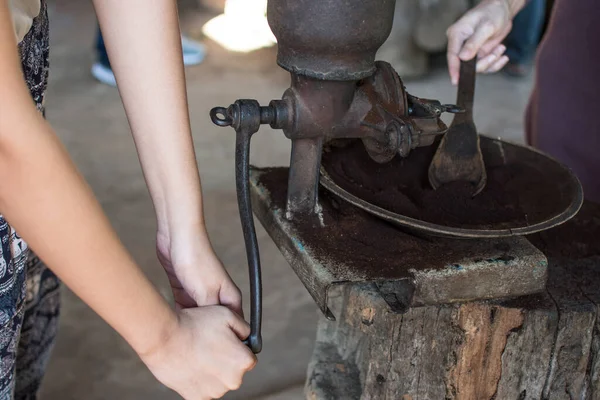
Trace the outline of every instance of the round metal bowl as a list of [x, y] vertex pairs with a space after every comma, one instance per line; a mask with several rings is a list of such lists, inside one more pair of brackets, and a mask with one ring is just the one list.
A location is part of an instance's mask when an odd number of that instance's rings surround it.
[[[525, 172], [530, 169], [542, 174], [546, 177], [545, 184], [552, 186], [539, 191], [539, 198], [529, 199], [526, 206], [531, 210], [539, 204], [551, 205], [551, 212], [547, 213], [542, 220], [524, 222], [520, 225], [510, 226], [504, 224], [500, 227], [470, 228], [446, 226], [397, 214], [363, 200], [336, 184], [327, 171], [327, 166], [324, 162], [321, 168], [321, 177], [320, 181], [323, 187], [340, 198], [369, 213], [409, 231], [416, 233], [423, 233], [436, 236], [459, 238], [482, 238], [505, 237], [519, 235], [525, 235], [546, 230], [566, 222], [578, 212], [583, 202], [583, 192], [580, 182], [570, 169], [547, 155], [532, 148], [499, 140], [481, 136], [481, 148], [486, 165], [499, 167], [517, 162], [525, 166]], [[429, 164], [424, 164], [422, 168], [427, 169]], [[549, 192], [554, 194], [548, 197]]]

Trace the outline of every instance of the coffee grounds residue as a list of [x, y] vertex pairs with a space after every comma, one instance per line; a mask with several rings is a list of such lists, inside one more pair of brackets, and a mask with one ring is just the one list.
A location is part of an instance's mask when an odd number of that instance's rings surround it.
[[528, 226], [553, 217], [556, 210], [556, 204], [551, 203], [555, 187], [542, 172], [520, 163], [497, 166], [486, 164], [487, 178], [487, 185], [481, 193], [472, 198], [472, 184], [465, 182], [454, 182], [433, 190], [429, 183], [427, 173], [437, 146], [422, 147], [412, 151], [408, 158], [395, 157], [390, 163], [378, 164], [369, 157], [361, 141], [347, 141], [345, 147], [328, 147], [324, 153], [322, 164], [335, 183], [350, 193], [370, 203], [395, 213], [416, 219], [445, 226], [475, 229], [502, 229]]
[[[367, 213], [321, 188], [319, 192], [323, 227], [317, 218], [295, 218], [293, 225], [302, 244], [310, 248], [314, 257], [340, 276], [352, 269], [356, 273], [362, 273], [364, 279], [376, 279], [382, 276], [399, 279], [411, 277], [410, 268], [443, 268], [454, 262], [472, 258], [481, 248], [494, 249], [498, 256], [511, 254], [511, 240], [501, 238], [490, 240], [449, 239], [423, 235], [416, 236]], [[600, 256], [600, 204], [585, 202], [579, 214], [566, 223], [552, 229], [525, 237], [551, 259], [574, 260]], [[268, 190], [274, 206], [281, 210], [285, 210], [288, 172], [287, 168], [264, 168], [258, 182]]]
[[[341, 276], [349, 266], [355, 271], [360, 271], [365, 279], [376, 279], [382, 276], [399, 279], [411, 277], [410, 268], [445, 268], [453, 259], [457, 262], [472, 257], [474, 240], [437, 238], [427, 236], [416, 236], [365, 212], [321, 188], [319, 194], [319, 203], [322, 208], [321, 216], [325, 226], [321, 225], [319, 219], [303, 217], [294, 219], [294, 227], [298, 232], [298, 240], [311, 249], [314, 257]], [[264, 170], [258, 182], [269, 191], [274, 205], [280, 209], [285, 209], [287, 188], [288, 168], [269, 168]], [[507, 239], [475, 240], [478, 249], [482, 248], [482, 242], [488, 250], [495, 248], [499, 255], [510, 254], [511, 248]]]

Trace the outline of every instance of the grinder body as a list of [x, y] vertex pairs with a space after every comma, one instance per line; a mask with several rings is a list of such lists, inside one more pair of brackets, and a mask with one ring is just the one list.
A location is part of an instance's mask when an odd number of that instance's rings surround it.
[[399, 76], [387, 62], [374, 62], [377, 51], [391, 33], [396, 0], [269, 0], [267, 11], [269, 24], [278, 41], [277, 63], [291, 74], [291, 86], [279, 100], [272, 100], [268, 106], [261, 106], [254, 100], [239, 100], [227, 108], [217, 107], [211, 110], [211, 119], [217, 126], [233, 126], [237, 132], [236, 149], [236, 184], [249, 266], [251, 286], [251, 321], [252, 333], [247, 342], [254, 352], [260, 352], [261, 294], [260, 261], [251, 210], [248, 178], [250, 139], [263, 123], [280, 130], [292, 141], [286, 209], [286, 218], [313, 218], [319, 213], [318, 196], [321, 156], [324, 144], [331, 140], [345, 138], [361, 139], [369, 155], [377, 162], [386, 162], [397, 156], [406, 157], [413, 148], [432, 144], [436, 136], [444, 134], [448, 128], [440, 119], [442, 112], [459, 112], [455, 106], [443, 105], [438, 101], [421, 99], [407, 94]]

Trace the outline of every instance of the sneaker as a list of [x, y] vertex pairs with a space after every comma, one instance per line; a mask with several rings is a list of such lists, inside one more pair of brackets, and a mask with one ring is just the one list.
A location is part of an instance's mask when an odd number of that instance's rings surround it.
[[204, 45], [200, 43], [190, 39], [183, 36], [181, 38], [182, 45], [183, 61], [185, 66], [197, 65], [203, 62], [206, 52]]
[[[206, 52], [204, 45], [182, 36], [182, 42], [183, 62], [185, 66], [191, 66], [200, 64], [204, 60]], [[99, 62], [94, 63], [91, 70], [92, 75], [100, 82], [109, 86], [116, 87], [117, 85], [116, 79], [110, 65], [97, 61]]]
[[100, 82], [109, 86], [116, 87], [117, 85], [116, 79], [111, 67], [101, 62], [97, 62], [93, 64], [91, 71], [92, 75]]

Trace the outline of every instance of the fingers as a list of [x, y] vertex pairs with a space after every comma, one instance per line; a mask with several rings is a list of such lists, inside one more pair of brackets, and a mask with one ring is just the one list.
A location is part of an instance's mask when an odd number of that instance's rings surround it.
[[245, 373], [251, 371], [257, 363], [257, 357], [248, 350], [245, 350], [241, 357], [238, 353], [233, 361], [235, 361], [227, 368], [223, 368], [220, 372], [222, 373], [217, 374], [216, 379], [222, 382], [222, 387], [220, 387], [212, 393], [211, 399], [218, 399], [223, 397], [228, 392], [237, 390], [241, 387]]
[[197, 306], [205, 306], [220, 305], [219, 301], [218, 286], [213, 285], [213, 288], [205, 286], [202, 276], [187, 277], [185, 281], [186, 283], [181, 285], [183, 290], [179, 294], [180, 298], [184, 298], [188, 300], [188, 303], [192, 303]]
[[231, 281], [223, 283], [219, 295], [220, 304], [228, 308], [239, 315], [243, 318], [244, 316], [242, 305], [242, 297], [241, 292], [237, 286]]
[[[495, 73], [502, 69], [509, 61], [508, 57], [504, 54], [506, 47], [501, 42], [505, 35], [504, 31], [499, 33], [498, 37], [494, 37], [480, 47], [479, 54], [479, 60], [477, 63], [477, 73]], [[467, 42], [458, 55], [455, 53], [457, 48], [460, 49], [460, 39], [458, 35], [449, 37], [448, 63], [451, 80], [453, 85], [457, 85], [460, 69], [460, 64], [461, 60], [468, 60], [472, 58], [462, 58], [462, 56], [468, 44]], [[478, 38], [472, 41], [473, 37], [467, 39], [471, 42], [471, 46], [479, 46]], [[510, 25], [507, 30], [510, 31]], [[450, 41], [452, 38], [452, 44]]]
[[499, 71], [508, 63], [509, 59], [505, 54], [504, 56], [503, 56], [499, 59], [491, 66], [487, 69], [486, 73], [494, 73]]
[[459, 53], [459, 58], [464, 61], [472, 60], [477, 54], [485, 43], [496, 33], [496, 29], [492, 23], [486, 20], [480, 23], [476, 29], [473, 35], [467, 39], [463, 47]]
[[242, 384], [244, 375], [256, 367], [257, 361], [257, 357], [246, 347], [240, 343], [239, 346], [243, 347], [242, 351], [235, 349], [232, 358], [229, 359], [230, 364], [226, 367], [221, 369], [217, 375], [219, 380], [224, 383], [227, 391], [236, 390], [240, 388]]
[[[251, 352], [250, 349], [246, 348], [246, 352], [245, 350], [244, 355], [239, 361], [239, 366], [244, 370], [242, 371], [248, 372], [254, 369], [257, 364], [258, 359], [257, 359], [256, 355]], [[242, 382], [240, 378], [239, 383], [239, 385], [233, 390], [237, 389]]]
[[501, 58], [507, 48], [503, 45], [499, 45], [489, 54], [482, 58], [477, 62], [477, 72], [479, 73], [488, 72], [488, 69], [493, 65]]
[[460, 60], [458, 56], [462, 46], [464, 39], [458, 34], [450, 33], [448, 37], [448, 43], [447, 60], [449, 72], [452, 84], [455, 85], [458, 83], [459, 74], [460, 70]]
[[245, 340], [249, 336], [251, 331], [248, 323], [238, 314], [226, 308], [223, 308], [224, 312], [228, 313], [227, 318], [227, 322], [229, 326], [232, 330], [237, 336], [241, 340]]
[[165, 269], [166, 274], [169, 281], [175, 302], [176, 309], [179, 310], [183, 309], [190, 308], [197, 306], [196, 301], [188, 294], [183, 286], [175, 274], [171, 269]]
[[447, 56], [447, 60], [449, 73], [452, 85], [457, 85], [458, 83], [460, 67], [460, 60], [457, 55], [448, 53]]
[[448, 51], [447, 55], [449, 72], [452, 83], [457, 85], [460, 69], [460, 61], [468, 61], [478, 56], [480, 60], [478, 70], [486, 71], [497, 68], [501, 63], [502, 53], [498, 47], [511, 29], [510, 11], [505, 3], [494, 1], [483, 1], [467, 13], [447, 30], [448, 43]]
[[143, 360], [157, 378], [164, 384], [177, 392], [186, 400], [204, 400], [221, 398], [228, 391], [240, 389], [244, 374], [256, 366], [257, 358], [241, 340], [249, 335], [250, 327], [240, 316], [223, 306], [207, 306], [182, 310], [178, 314], [178, 323], [175, 332], [163, 343], [158, 353], [150, 358], [146, 357]]
[[509, 22], [495, 35], [486, 42], [481, 48], [478, 54], [480, 57], [484, 57], [485, 55], [489, 54], [501, 44], [510, 32], [512, 28], [512, 22]]
[[[248, 350], [246, 355], [238, 360], [235, 360], [239, 362], [234, 367], [241, 367], [244, 373], [251, 371], [255, 367], [257, 363], [257, 357]], [[241, 374], [234, 369], [236, 368], [232, 368], [229, 370], [230, 376], [226, 377], [227, 387], [230, 390], [238, 390], [241, 386], [243, 382], [243, 378], [244, 374]]]
[[476, 23], [472, 21], [473, 15], [469, 13], [462, 18], [447, 30], [448, 43], [447, 54], [447, 58], [449, 73], [452, 82], [455, 86], [458, 82], [460, 67], [460, 60], [459, 55], [466, 39], [473, 34], [473, 27]]
[[197, 307], [196, 301], [183, 290], [178, 288], [172, 287], [172, 291], [175, 303], [176, 310], [180, 310], [184, 309]]

